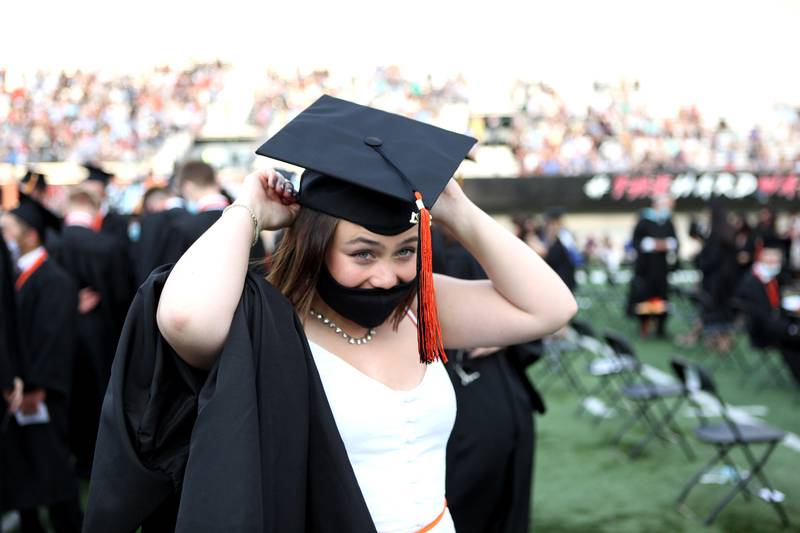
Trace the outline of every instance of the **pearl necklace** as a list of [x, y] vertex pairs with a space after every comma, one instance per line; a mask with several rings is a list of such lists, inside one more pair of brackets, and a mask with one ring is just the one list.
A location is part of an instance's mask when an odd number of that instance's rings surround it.
[[339, 327], [332, 321], [313, 309], [310, 309], [310, 314], [343, 338], [350, 344], [356, 345], [367, 344], [376, 334], [376, 329], [369, 329], [365, 335], [361, 337], [354, 337], [345, 332], [341, 327]]

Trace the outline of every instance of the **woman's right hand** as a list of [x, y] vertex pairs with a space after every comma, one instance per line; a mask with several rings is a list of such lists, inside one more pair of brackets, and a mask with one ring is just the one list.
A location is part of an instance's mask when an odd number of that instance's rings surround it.
[[235, 203], [245, 205], [252, 209], [258, 219], [260, 228], [264, 230], [274, 230], [290, 226], [296, 217], [300, 207], [296, 200], [296, 192], [291, 182], [273, 169], [268, 168], [253, 172], [245, 177], [241, 191]]

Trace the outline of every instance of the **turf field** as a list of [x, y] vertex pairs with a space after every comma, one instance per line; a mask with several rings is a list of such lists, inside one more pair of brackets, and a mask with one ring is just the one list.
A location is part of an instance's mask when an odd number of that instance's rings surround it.
[[[698, 458], [690, 462], [676, 444], [655, 439], [638, 459], [632, 461], [626, 453], [644, 433], [642, 426], [636, 426], [626, 434], [619, 448], [609, 443], [624, 419], [622, 414], [601, 419], [587, 414], [575, 416], [580, 397], [559, 374], [552, 374], [559, 369], [545, 360], [535, 364], [530, 373], [544, 386], [548, 412], [539, 418], [532, 528], [535, 532], [731, 532], [800, 531], [800, 440], [793, 447], [779, 444], [764, 470], [770, 482], [785, 495], [784, 506], [793, 525], [783, 529], [773, 507], [757, 496], [761, 484], [755, 480], [751, 486], [755, 496], [748, 502], [740, 494], [724, 509], [712, 526], [707, 527], [701, 522], [732, 484], [701, 484], [693, 489], [686, 502], [688, 509], [678, 512], [675, 502], [683, 486], [716, 453], [713, 447], [698, 442], [690, 432], [697, 423], [689, 408], [682, 408], [677, 417], [678, 426], [688, 431], [688, 439]], [[634, 323], [621, 316], [624, 289], [596, 289], [579, 291], [582, 310], [578, 315], [601, 331], [610, 328], [625, 334], [632, 340], [639, 356], [646, 364], [671, 375], [668, 359], [676, 353], [714, 367], [714, 377], [725, 400], [768, 423], [800, 435], [800, 395], [790, 388], [764, 383], [759, 379], [744, 380], [745, 374], [728, 359], [717, 360], [720, 356], [705, 348], [686, 349], [664, 340], [639, 339]], [[671, 335], [685, 331], [692, 314], [690, 305], [680, 301], [669, 327]], [[582, 361], [573, 366], [586, 386], [594, 383]], [[739, 467], [746, 463], [743, 456], [737, 452], [732, 458]], [[745, 340], [740, 339], [749, 354], [754, 357]], [[546, 382], [555, 377], [549, 387]]]

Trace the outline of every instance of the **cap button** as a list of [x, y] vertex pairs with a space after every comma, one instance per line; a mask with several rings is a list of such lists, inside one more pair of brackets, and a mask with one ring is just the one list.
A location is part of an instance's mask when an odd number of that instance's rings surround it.
[[365, 144], [366, 144], [372, 147], [379, 147], [381, 146], [383, 142], [380, 138], [372, 136], [369, 136], [364, 139]]

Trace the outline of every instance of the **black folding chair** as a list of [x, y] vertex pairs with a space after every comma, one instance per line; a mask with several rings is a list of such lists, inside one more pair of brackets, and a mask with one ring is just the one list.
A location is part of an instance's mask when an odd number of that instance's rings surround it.
[[[762, 424], [740, 424], [731, 419], [727, 406], [719, 394], [710, 374], [697, 364], [681, 358], [673, 358], [671, 365], [676, 376], [684, 385], [689, 394], [690, 401], [697, 411], [700, 424], [694, 431], [696, 438], [702, 442], [716, 447], [717, 454], [691, 478], [678, 497], [677, 505], [681, 508], [693, 487], [697, 485], [703, 476], [719, 463], [724, 463], [736, 473], [737, 478], [733, 486], [719, 501], [705, 520], [705, 525], [710, 525], [724, 508], [740, 492], [748, 502], [754, 497], [748, 486], [755, 477], [761, 482], [767, 500], [775, 510], [784, 526], [789, 526], [789, 520], [779, 498], [762, 470], [778, 443], [782, 441], [787, 432]], [[718, 403], [722, 422], [711, 422], [704, 415], [694, 396], [701, 391], [710, 394]], [[741, 450], [749, 465], [749, 473], [740, 475], [730, 456], [732, 451], [737, 448]], [[751, 448], [751, 445], [766, 445], [766, 449], [759, 458]]]
[[[792, 383], [790, 378], [787, 374], [780, 354], [774, 349], [755, 346], [750, 340], [748, 347], [743, 347], [741, 342], [736, 344], [737, 361], [743, 372], [741, 383], [743, 384], [749, 381], [753, 382], [757, 387], [770, 382], [780, 386]], [[749, 330], [749, 317], [747, 311], [747, 303], [735, 298], [731, 302], [731, 307], [737, 314], [737, 322], [743, 335], [750, 339]]]
[[[629, 373], [636, 372], [637, 359], [624, 354], [620, 355], [608, 346], [604, 339], [595, 334], [594, 330], [587, 323], [579, 324], [578, 329], [580, 341], [585, 350], [593, 356], [588, 362], [587, 369], [590, 375], [596, 379], [596, 384], [584, 393], [575, 415], [581, 415], [584, 411], [591, 412], [587, 407], [593, 399], [603, 403], [605, 413], [626, 409], [622, 401], [621, 387], [627, 382]], [[593, 422], [598, 423], [605, 417], [596, 415]]]
[[537, 387], [541, 392], [545, 392], [559, 377], [580, 396], [586, 395], [587, 389], [575, 370], [574, 366], [586, 353], [583, 336], [579, 331], [591, 331], [590, 325], [579, 320], [574, 320], [567, 328], [565, 337], [560, 339], [545, 339], [543, 345], [543, 362], [537, 367], [545, 369], [544, 373], [536, 379]]
[[657, 437], [665, 441], [672, 441], [671, 436], [675, 439], [689, 460], [693, 460], [695, 455], [683, 432], [675, 422], [675, 417], [687, 398], [686, 390], [680, 382], [668, 383], [656, 383], [646, 378], [642, 371], [643, 366], [630, 342], [620, 334], [613, 332], [606, 332], [605, 339], [609, 347], [621, 358], [628, 358], [636, 362], [631, 373], [625, 374], [626, 382], [619, 390], [621, 395], [632, 407], [632, 411], [610, 442], [615, 445], [620, 445], [625, 434], [638, 422], [642, 422], [649, 430], [628, 453], [632, 459], [640, 456], [646, 446]]

